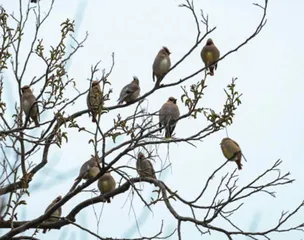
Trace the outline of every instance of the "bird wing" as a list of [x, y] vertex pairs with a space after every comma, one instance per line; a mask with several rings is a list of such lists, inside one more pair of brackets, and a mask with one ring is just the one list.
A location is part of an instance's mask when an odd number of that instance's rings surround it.
[[180, 114], [178, 106], [175, 104], [170, 102], [166, 102], [162, 107], [159, 114], [159, 120], [160, 122], [164, 122], [166, 124], [169, 120], [171, 123], [172, 119], [173, 121], [179, 118]]
[[[37, 101], [35, 96], [32, 94], [28, 94], [24, 102], [26, 107], [27, 105], [28, 109], [28, 113], [29, 113], [29, 111], [31, 116], [35, 116], [39, 114], [38, 110], [38, 106], [36, 101]], [[35, 104], [34, 106], [32, 105]]]
[[168, 103], [166, 102], [161, 108], [159, 112], [159, 122], [160, 124], [164, 124], [165, 120], [166, 120], [167, 112], [167, 107]]
[[238, 144], [238, 143], [231, 139], [230, 139], [233, 143], [237, 145], [237, 147], [239, 147], [240, 148]]
[[148, 169], [147, 173], [152, 177], [156, 178], [155, 173], [155, 171], [151, 162], [152, 161], [150, 161], [147, 159], [145, 160], [147, 168], [145, 169]]
[[155, 59], [153, 63], [152, 69], [153, 67], [153, 72], [155, 75], [159, 75], [160, 73], [160, 62], [162, 61], [163, 57], [162, 55], [158, 54]]
[[121, 90], [120, 97], [118, 100], [120, 102], [121, 102], [129, 96], [132, 95], [132, 94], [140, 89], [138, 85], [134, 83], [131, 83], [127, 85]]

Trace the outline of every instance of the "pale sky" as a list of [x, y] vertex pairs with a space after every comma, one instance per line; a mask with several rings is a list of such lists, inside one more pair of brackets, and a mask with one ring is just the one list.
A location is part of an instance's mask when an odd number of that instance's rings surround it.
[[[260, 34], [248, 44], [219, 63], [215, 76], [207, 79], [207, 86], [202, 102], [204, 107], [210, 107], [220, 112], [225, 101], [224, 89], [231, 81], [232, 77], [238, 77], [236, 90], [243, 93], [242, 103], [236, 113], [233, 125], [228, 128], [229, 136], [239, 143], [248, 162], [243, 162], [243, 170], [238, 172], [240, 177], [239, 184], [247, 184], [269, 167], [279, 158], [283, 159], [282, 172], [290, 172], [296, 181], [288, 186], [276, 188], [277, 198], [273, 198], [261, 193], [245, 201], [245, 205], [232, 217], [235, 223], [245, 231], [262, 231], [275, 226], [282, 210], [293, 210], [304, 198], [303, 186], [304, 176], [302, 172], [304, 166], [301, 155], [304, 111], [299, 102], [304, 90], [302, 61], [304, 36], [299, 25], [304, 21], [303, 10], [304, 4], [302, 0], [270, 0], [268, 9], [267, 24]], [[190, 12], [177, 7], [181, 0], [126, 1], [70, 0], [61, 1], [57, 0], [50, 16], [42, 28], [38, 38], [43, 38], [47, 49], [50, 44], [57, 44], [60, 34], [59, 24], [68, 18], [76, 20], [76, 38], [80, 41], [88, 30], [89, 37], [84, 46], [68, 64], [68, 75], [76, 79], [77, 86], [83, 90], [87, 88], [91, 65], [101, 60], [100, 69], [111, 67], [111, 53], [115, 51], [115, 66], [110, 78], [113, 90], [112, 97], [107, 106], [116, 104], [121, 88], [132, 80], [133, 74], [139, 78], [143, 94], [152, 88], [152, 63], [161, 46], [167, 46], [171, 52], [171, 62], [175, 64], [192, 46], [196, 37], [196, 29]], [[132, 209], [125, 193], [118, 196], [109, 204], [98, 204], [94, 206], [97, 216], [102, 212], [98, 230], [93, 208], [89, 207], [77, 215], [77, 222], [95, 233], [99, 231], [100, 237], [129, 238], [155, 235], [159, 230], [162, 220], [164, 220], [164, 234], [169, 234], [178, 224], [162, 202], [153, 207], [153, 215], [148, 211], [137, 196], [134, 200]], [[56, 147], [51, 148], [48, 165], [36, 175], [30, 186], [31, 198], [26, 198], [27, 204], [18, 220], [28, 220], [40, 216], [52, 200], [59, 195], [65, 195], [72, 185], [82, 163], [88, 160], [93, 151], [92, 146], [88, 145], [89, 135], [72, 130], [69, 136], [69, 142], [60, 149]], [[168, 186], [187, 200], [192, 200], [201, 191], [208, 176], [225, 161], [219, 145], [226, 132], [223, 130], [205, 139], [194, 148], [186, 143], [170, 144], [170, 160], [173, 166], [162, 177]], [[210, 27], [218, 27], [210, 36], [223, 55], [228, 51], [237, 46], [253, 33], [263, 13], [249, 1], [239, 0], [230, 1], [222, 0], [196, 1], [197, 14], [200, 8], [209, 14]], [[199, 55], [205, 41], [195, 50], [185, 62], [165, 77], [164, 83], [173, 82], [198, 70], [203, 66]], [[72, 225], [59, 230], [53, 230], [45, 235], [41, 233], [36, 236], [40, 239], [96, 239]], [[179, 87], [163, 89], [150, 96], [145, 104], [150, 112], [158, 111], [170, 95], [180, 99], [182, 91]], [[176, 137], [186, 137], [208, 124], [202, 115], [198, 120], [183, 119], [176, 127]], [[6, 72], [4, 83], [8, 109], [6, 116], [13, 114], [14, 100], [17, 96], [16, 85], [10, 71]], [[38, 76], [45, 70], [43, 64], [34, 56], [30, 62], [23, 83], [28, 84], [34, 76]], [[105, 116], [101, 124], [102, 130], [113, 125], [113, 119], [119, 112], [123, 117], [135, 109], [135, 104], [125, 109], [114, 111]], [[27, 51], [34, 32], [35, 22], [32, 13], [27, 26], [22, 49], [22, 58]], [[201, 239], [200, 234], [192, 224], [182, 223], [182, 239]], [[63, 206], [63, 217], [77, 204], [91, 197], [91, 193], [82, 193]], [[234, 170], [236, 165], [232, 162], [218, 174], [210, 188], [207, 198], [211, 198], [214, 189], [221, 176]], [[18, 0], [1, 0], [0, 2], [9, 14], [13, 11], [18, 14]], [[285, 235], [272, 235], [271, 239], [282, 240], [303, 238], [303, 231]], [[171, 202], [182, 216], [192, 216], [189, 207]], [[84, 95], [76, 103], [70, 113], [86, 109], [86, 100]], [[90, 129], [95, 129], [87, 114], [76, 121]], [[139, 184], [144, 188], [143, 195], [148, 202], [153, 187], [147, 184]], [[207, 240], [225, 239], [224, 235], [213, 232], [203, 237]], [[288, 223], [303, 223], [303, 210]], [[165, 160], [167, 153], [167, 146], [163, 145], [159, 147], [159, 155]], [[128, 163], [134, 167], [136, 162], [127, 157], [118, 164]], [[41, 0], [41, 6], [45, 12], [51, 0]], [[178, 104], [182, 115], [188, 110], [178, 99]], [[35, 163], [40, 162], [42, 150], [31, 160]], [[187, 82], [187, 86], [201, 79], [199, 75]], [[137, 216], [140, 232], [137, 230], [133, 210]], [[161, 164], [158, 160], [154, 165], [156, 170], [160, 169]], [[215, 221], [213, 225], [223, 227], [222, 221]], [[45, 120], [52, 115], [44, 114], [40, 119]], [[40, 89], [36, 85], [33, 91], [37, 95]], [[233, 240], [246, 239], [237, 235]], [[95, 183], [87, 189], [98, 187]], [[71, 97], [75, 95], [75, 91], [70, 91]], [[176, 234], [169, 239], [178, 239]], [[33, 230], [29, 230], [26, 235], [32, 234]], [[119, 176], [114, 174], [115, 179], [119, 180]], [[129, 172], [135, 176], [136, 172]]]

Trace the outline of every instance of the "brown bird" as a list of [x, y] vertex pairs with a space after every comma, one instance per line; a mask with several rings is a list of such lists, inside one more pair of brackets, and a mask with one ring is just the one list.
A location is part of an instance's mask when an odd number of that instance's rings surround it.
[[[173, 132], [176, 126], [176, 121], [180, 116], [179, 108], [178, 107], [176, 103], [177, 101], [178, 100], [173, 97], [169, 97], [168, 101], [164, 104], [160, 110], [159, 115], [159, 126], [160, 128], [165, 126], [165, 137], [167, 138], [171, 138]], [[161, 128], [160, 131], [161, 133]]]
[[87, 105], [92, 115], [92, 122], [96, 122], [97, 120], [97, 116], [100, 112], [101, 109], [103, 105], [103, 93], [101, 90], [98, 80], [94, 80], [93, 82], [92, 80], [92, 85], [87, 96]]
[[[216, 62], [219, 58], [220, 56], [220, 52], [218, 49], [214, 44], [212, 39], [210, 37], [207, 41], [206, 45], [203, 48], [201, 52], [201, 57], [206, 67], [209, 66], [210, 74], [212, 77], [214, 74], [214, 68], [216, 71], [218, 63], [214, 64], [212, 63]], [[213, 64], [210, 66], [208, 65]]]
[[88, 180], [89, 179], [93, 179], [99, 172], [100, 171], [98, 167], [98, 159], [94, 157], [93, 157], [87, 161], [81, 166], [78, 177], [74, 180], [76, 181], [82, 179]]
[[[100, 191], [102, 194], [107, 193], [113, 191], [116, 187], [116, 182], [114, 178], [112, 176], [110, 172], [106, 172], [104, 175], [99, 178], [98, 183], [98, 187]], [[111, 202], [110, 198], [106, 200], [109, 204]]]
[[138, 97], [140, 93], [139, 79], [135, 76], [133, 77], [133, 81], [125, 86], [121, 91], [120, 96], [118, 100], [118, 104], [123, 104], [121, 103], [125, 102], [128, 104], [136, 100]]
[[30, 117], [34, 122], [36, 127], [40, 126], [39, 125], [39, 111], [38, 106], [36, 101], [36, 97], [33, 94], [29, 86], [27, 85], [26, 85], [21, 88], [22, 94], [22, 100], [21, 98], [22, 103], [22, 107], [27, 119], [30, 121]]
[[242, 156], [242, 153], [240, 148], [238, 144], [233, 140], [229, 138], [223, 138], [220, 145], [223, 153], [226, 158], [231, 161], [235, 161], [237, 165], [239, 170], [243, 169], [242, 168], [241, 160]]
[[[49, 219], [46, 220], [46, 222], [51, 222], [58, 221], [58, 218], [61, 217], [62, 212], [62, 208], [60, 207], [54, 211]], [[45, 213], [58, 202], [63, 198], [60, 196], [57, 197], [57, 198], [53, 200], [51, 204], [46, 208]], [[45, 229], [44, 228], [43, 233], [46, 233], [47, 229]]]
[[145, 157], [143, 153], [140, 152], [137, 159], [136, 166], [137, 171], [140, 177], [148, 177], [156, 179], [155, 171], [151, 162]]
[[152, 73], [153, 78], [153, 82], [155, 81], [155, 77], [157, 78], [157, 82], [160, 82], [170, 69], [171, 65], [170, 57], [169, 56], [171, 53], [167, 47], [163, 47], [158, 53], [155, 59], [152, 67], [153, 69], [153, 75]]

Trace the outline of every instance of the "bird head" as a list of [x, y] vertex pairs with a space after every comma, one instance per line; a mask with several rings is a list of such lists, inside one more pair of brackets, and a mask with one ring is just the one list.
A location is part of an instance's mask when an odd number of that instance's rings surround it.
[[138, 158], [139, 160], [143, 160], [145, 157], [143, 153], [141, 152], [138, 153]]
[[60, 195], [54, 199], [53, 202], [54, 203], [55, 203], [59, 202], [62, 198], [62, 196]]
[[31, 92], [31, 90], [29, 86], [27, 85], [23, 86], [21, 89], [22, 93], [27, 92], [27, 91]]
[[103, 174], [105, 175], [109, 175], [107, 176], [111, 175], [110, 169], [109, 169]]
[[163, 48], [162, 49], [165, 54], [170, 55], [171, 53], [167, 47], [163, 46]]
[[225, 138], [223, 138], [220, 144], [221, 145], [225, 143], [226, 141], [230, 141], [231, 139], [227, 137]]
[[177, 103], [177, 99], [171, 96], [170, 98], [169, 96], [168, 102], [173, 102], [175, 105]]
[[98, 80], [94, 80], [93, 82], [92, 80], [92, 86], [95, 86], [99, 84], [99, 81]]
[[209, 45], [207, 46], [212, 45], [214, 44], [212, 39], [210, 37], [207, 41], [206, 45]]
[[133, 76], [133, 82], [135, 82], [138, 86], [139, 84], [139, 80], [137, 76]]
[[99, 157], [97, 156], [92, 156], [91, 160], [94, 162], [94, 166], [98, 166], [99, 164]]

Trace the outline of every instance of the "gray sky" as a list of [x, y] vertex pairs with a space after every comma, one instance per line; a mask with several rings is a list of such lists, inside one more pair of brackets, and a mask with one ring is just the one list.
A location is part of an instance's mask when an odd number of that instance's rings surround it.
[[[232, 77], [238, 77], [237, 90], [243, 93], [242, 104], [237, 110], [233, 125], [228, 128], [229, 136], [239, 143], [248, 161], [243, 163], [243, 170], [239, 172], [240, 184], [249, 183], [256, 175], [261, 173], [279, 158], [283, 159], [282, 170], [291, 173], [296, 180], [291, 186], [276, 188], [277, 195], [275, 199], [261, 193], [247, 200], [245, 205], [231, 218], [244, 230], [264, 230], [276, 224], [282, 210], [291, 210], [304, 199], [301, 183], [304, 179], [301, 155], [304, 111], [300, 104], [300, 98], [304, 90], [302, 61], [304, 36], [298, 26], [304, 19], [302, 11], [304, 4], [301, 0], [288, 1], [276, 0], [269, 3], [268, 20], [267, 25], [255, 39], [235, 53], [220, 62], [214, 77], [208, 77], [203, 105], [220, 112], [226, 98], [223, 89], [230, 83]], [[143, 1], [139, 0], [123, 1], [79, 0], [77, 5], [74, 0], [56, 1], [50, 17], [42, 28], [39, 38], [43, 38], [46, 46], [57, 43], [59, 38], [59, 24], [68, 18], [75, 19], [77, 39], [81, 40], [88, 30], [90, 38], [69, 64], [69, 76], [76, 79], [78, 88], [87, 89], [91, 65], [101, 60], [100, 69], [111, 67], [111, 53], [115, 51], [115, 68], [109, 79], [114, 90], [111, 100], [107, 102], [107, 106], [115, 104], [121, 88], [132, 80], [134, 74], [140, 79], [142, 94], [153, 87], [151, 68], [155, 55], [162, 46], [167, 46], [172, 53], [171, 60], [173, 64], [188, 51], [195, 41], [196, 30], [190, 11], [176, 7], [183, 1], [165, 0]], [[31, 182], [31, 197], [26, 199], [28, 204], [19, 220], [26, 220], [37, 217], [42, 214], [49, 203], [59, 194], [64, 195], [70, 188], [81, 164], [90, 157], [93, 149], [87, 144], [90, 136], [70, 131], [69, 142], [60, 149], [52, 146], [48, 165]], [[227, 135], [224, 130], [209, 137], [194, 148], [187, 144], [170, 144], [170, 160], [173, 166], [162, 177], [171, 189], [178, 190], [179, 194], [189, 200], [193, 199], [201, 191], [208, 176], [225, 161], [219, 146], [221, 139]], [[153, 207], [153, 215], [145, 209], [139, 199], [135, 197], [133, 206], [140, 225], [140, 234], [136, 228], [133, 214], [129, 199], [124, 207], [127, 193], [115, 198], [111, 204], [99, 204], [94, 206], [97, 215], [102, 211], [99, 233], [103, 237], [128, 237], [151, 236], [158, 232], [162, 218], [165, 222], [164, 233], [168, 233], [176, 227], [177, 223], [162, 203]], [[223, 54], [235, 47], [252, 34], [260, 20], [262, 12], [259, 8], [252, 6], [251, 1], [237, 0], [231, 1], [221, 0], [215, 1], [195, 1], [198, 14], [201, 7], [209, 16], [210, 27], [218, 27], [210, 36]], [[205, 42], [182, 64], [166, 76], [164, 82], [169, 83], [195, 72], [203, 66], [199, 54]], [[157, 111], [170, 95], [179, 98], [182, 92], [180, 87], [158, 90], [145, 104], [150, 112]], [[46, 235], [38, 234], [39, 239], [95, 239], [74, 227], [68, 226], [59, 231], [53, 230]], [[194, 120], [185, 119], [177, 124], [175, 137], [186, 137], [206, 125], [205, 118]], [[77, 216], [77, 222], [97, 233], [96, 221], [93, 209], [89, 207]], [[35, 56], [30, 62], [23, 84], [29, 83], [31, 79], [44, 71], [43, 65]], [[112, 125], [114, 116], [119, 112], [125, 117], [136, 106], [131, 106], [104, 116], [101, 126], [103, 130]], [[29, 46], [34, 30], [34, 17], [32, 14], [26, 31], [22, 53], [23, 58]], [[200, 235], [192, 224], [182, 224], [183, 239], [201, 239]], [[64, 216], [79, 202], [90, 197], [90, 193], [82, 193], [63, 206]], [[12, 89], [5, 92], [8, 100], [17, 95], [16, 84], [13, 80], [11, 73], [6, 73], [5, 81]], [[18, 1], [6, 1], [0, 2], [8, 12], [17, 11]], [[293, 233], [288, 235], [278, 236], [273, 235], [276, 240], [291, 239], [300, 239], [301, 233]], [[79, 123], [93, 130], [94, 126], [86, 114], [79, 119]], [[191, 216], [190, 210], [183, 205], [172, 203], [183, 216]], [[86, 109], [85, 96], [73, 106], [73, 111]], [[144, 189], [143, 194], [148, 201], [153, 187], [147, 184], [140, 184]], [[167, 152], [167, 145], [159, 146], [159, 153], [165, 160]], [[232, 172], [237, 166], [232, 162], [220, 173]], [[205, 239], [224, 239], [223, 235], [214, 233], [212, 236], [206, 235]], [[303, 211], [289, 223], [302, 222]], [[186, 83], [188, 86], [198, 81], [202, 75], [198, 75]], [[213, 192], [211, 188], [202, 203], [207, 204]], [[51, 1], [43, 0], [40, 5], [45, 10]], [[182, 114], [187, 111], [179, 99], [178, 104]], [[32, 161], [38, 163], [41, 157], [41, 150]], [[156, 171], [160, 169], [161, 164], [158, 160], [155, 164]], [[44, 121], [52, 114], [51, 110], [48, 115], [41, 116]], [[128, 162], [130, 158], [124, 158], [120, 164]], [[34, 93], [38, 94], [39, 86], [35, 86]], [[9, 102], [11, 112], [15, 102]], [[76, 95], [74, 91], [69, 91], [70, 96]], [[135, 167], [135, 160], [128, 163]], [[223, 226], [218, 220], [214, 225]], [[221, 179], [219, 174], [214, 183]], [[67, 174], [60, 180], [63, 173]], [[236, 240], [245, 238], [235, 237]]]

